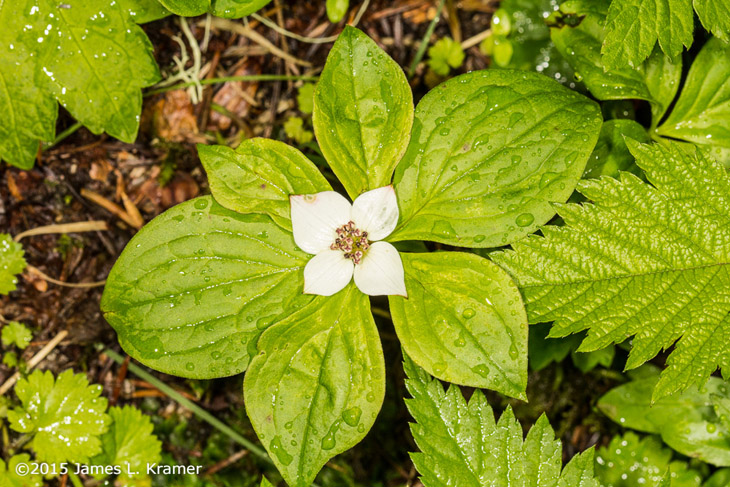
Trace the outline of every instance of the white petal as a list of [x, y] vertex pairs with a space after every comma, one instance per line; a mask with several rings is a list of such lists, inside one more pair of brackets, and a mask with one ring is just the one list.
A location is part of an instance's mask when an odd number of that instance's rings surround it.
[[396, 196], [392, 185], [390, 185], [366, 192], [357, 197], [352, 206], [352, 219], [355, 223], [357, 228], [368, 232], [368, 238], [372, 241], [380, 240], [391, 234], [398, 224], [399, 212]]
[[329, 249], [319, 253], [309, 260], [304, 269], [304, 293], [330, 296], [336, 293], [345, 287], [350, 281], [352, 277], [354, 264], [350, 259], [345, 258], [342, 251]]
[[351, 204], [339, 193], [332, 191], [326, 191], [307, 195], [290, 195], [291, 211], [291, 216], [294, 240], [298, 247], [310, 254], [316, 254], [329, 248], [336, 238], [336, 228], [345, 224], [350, 220]]
[[407, 293], [405, 285], [403, 264], [398, 252], [392, 244], [385, 242], [374, 242], [368, 250], [361, 263], [355, 266], [354, 275], [355, 284], [364, 293], [372, 296], [385, 295], [399, 295], [407, 297]]

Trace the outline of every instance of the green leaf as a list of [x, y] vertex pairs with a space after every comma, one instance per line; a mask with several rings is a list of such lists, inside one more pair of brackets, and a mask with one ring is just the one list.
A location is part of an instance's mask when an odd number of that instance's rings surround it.
[[465, 74], [448, 80], [424, 96], [418, 105], [410, 145], [396, 171], [394, 181], [399, 204], [401, 221], [389, 240], [430, 240], [463, 247], [494, 247], [508, 244], [530, 233], [554, 216], [553, 202], [565, 202], [575, 187], [598, 137], [601, 123], [600, 111], [594, 102], [536, 73], [501, 70], [488, 70]]
[[10, 368], [17, 367], [18, 363], [18, 357], [16, 351], [5, 351], [2, 357], [2, 363]]
[[730, 468], [718, 469], [705, 483], [704, 483], [702, 487], [725, 487], [730, 484]]
[[468, 404], [457, 386], [453, 385], [446, 392], [439, 381], [432, 378], [405, 356], [404, 366], [407, 374], [406, 386], [412, 397], [404, 400], [416, 423], [411, 423], [411, 432], [420, 451], [410, 455], [421, 476], [421, 481], [425, 487], [457, 486], [462, 487], [510, 486], [529, 487], [600, 487], [593, 477], [593, 449], [575, 457], [561, 473], [562, 460], [561, 447], [545, 415], [541, 416], [523, 441], [522, 429], [509, 405], [496, 424], [492, 409], [480, 390], [475, 390]]
[[15, 392], [22, 405], [8, 412], [10, 427], [17, 432], [30, 434], [34, 437], [29, 444], [35, 453], [38, 462], [58, 463], [67, 461], [83, 463], [101, 451], [101, 444], [99, 436], [107, 430], [109, 418], [105, 413], [108, 401], [100, 396], [102, 389], [99, 385], [89, 385], [85, 374], [75, 374], [70, 370], [61, 373], [56, 380], [50, 371], [43, 372], [36, 370], [27, 378], [20, 378], [15, 387]]
[[580, 352], [574, 351], [570, 354], [574, 365], [585, 374], [599, 365], [607, 368], [611, 366], [615, 355], [615, 347], [611, 346], [603, 349], [590, 352]]
[[211, 191], [216, 202], [229, 209], [243, 214], [258, 213], [269, 215], [275, 222], [284, 228], [291, 229], [289, 196], [293, 194], [308, 194], [331, 190], [331, 186], [312, 162], [298, 150], [284, 143], [269, 139], [256, 138], [243, 141], [235, 151], [225, 146], [198, 145], [198, 153], [208, 176]]
[[6, 2], [0, 6], [0, 23], [3, 27], [0, 39], [0, 72], [12, 72], [13, 76], [0, 75], [0, 109], [9, 115], [0, 129], [0, 156], [11, 164], [25, 168], [31, 167], [38, 148], [38, 140], [48, 141], [53, 139], [57, 108], [54, 98], [91, 131], [98, 134], [104, 131], [125, 142], [133, 142], [137, 133], [142, 100], [141, 88], [155, 83], [160, 77], [152, 52], [152, 46], [142, 29], [135, 24], [126, 5], [110, 2], [103, 4], [76, 2], [70, 8], [51, 0], [23, 0], [12, 5]]
[[0, 460], [0, 487], [41, 487], [43, 484], [41, 475], [34, 474], [21, 475], [15, 471], [19, 464], [30, 465], [31, 459], [28, 454], [22, 453], [10, 458], [7, 465], [1, 457]]
[[700, 20], [705, 28], [715, 36], [727, 42], [730, 41], [730, 4], [726, 2], [714, 0], [693, 0], [694, 8]]
[[14, 345], [20, 349], [26, 349], [32, 338], [32, 334], [28, 328], [23, 324], [15, 321], [11, 321], [2, 328], [2, 344], [7, 347]]
[[314, 130], [322, 152], [335, 174], [353, 199], [363, 192], [390, 184], [393, 171], [407, 146], [413, 119], [413, 105], [411, 91], [403, 71], [398, 64], [376, 45], [374, 41], [357, 29], [348, 26], [343, 30], [329, 54], [315, 91], [313, 119]]
[[724, 44], [718, 39], [713, 38], [706, 43], [693, 62], [681, 93], [672, 111], [667, 119], [657, 130], [659, 134], [700, 144], [715, 145], [730, 149], [730, 128], [727, 123], [730, 118], [730, 45]]
[[653, 186], [628, 173], [623, 173], [619, 180], [606, 178], [584, 181], [578, 189], [594, 204], [562, 206], [558, 212], [568, 225], [563, 227], [547, 226], [542, 228], [543, 237], [531, 237], [514, 245], [514, 250], [492, 255], [492, 259], [506, 269], [518, 283], [526, 303], [530, 323], [556, 321], [550, 336], [564, 336], [587, 329], [589, 333], [578, 351], [594, 351], [634, 336], [626, 368], [635, 368], [676, 343], [654, 394], [654, 400], [702, 383], [719, 367], [730, 372], [730, 352], [723, 337], [730, 333], [730, 276], [727, 266], [730, 252], [730, 180], [723, 167], [699, 151], [692, 155], [677, 143], [644, 145], [629, 140], [628, 146]]
[[210, 13], [218, 17], [231, 18], [241, 18], [257, 11], [272, 1], [270, 0], [158, 0], [162, 5], [174, 14], [187, 17], [193, 17], [206, 13]]
[[[23, 272], [27, 264], [24, 258], [24, 252], [20, 243], [14, 242], [9, 234], [0, 234], [0, 294], [6, 295], [16, 289], [17, 280], [16, 276]], [[0, 78], [2, 75], [2, 70], [0, 70]], [[0, 141], [2, 136], [0, 133]]]
[[587, 179], [605, 176], [618, 177], [621, 171], [627, 171], [640, 176], [641, 171], [635, 163], [634, 157], [630, 152], [625, 141], [626, 137], [644, 143], [650, 142], [650, 138], [646, 130], [634, 120], [624, 119], [607, 120], [602, 126], [598, 141], [587, 164], [583, 177]]
[[331, 297], [317, 297], [313, 302], [277, 323], [263, 333], [259, 341], [260, 352], [252, 361], [244, 381], [246, 408], [254, 428], [285, 480], [293, 487], [308, 487], [327, 460], [357, 444], [372, 426], [383, 401], [385, 389], [384, 361], [379, 336], [370, 311], [369, 299], [352, 284]]
[[404, 267], [408, 298], [389, 296], [390, 309], [397, 334], [409, 357], [431, 374], [449, 382], [475, 387], [492, 389], [510, 396], [524, 399], [527, 380], [527, 320], [519, 291], [509, 276], [497, 266], [488, 260], [475, 255], [457, 252], [440, 252], [423, 254], [401, 254]]
[[[158, 463], [161, 459], [161, 443], [153, 433], [154, 426], [149, 417], [143, 414], [137, 409], [130, 406], [121, 407], [113, 407], [108, 410], [112, 421], [110, 429], [101, 438], [103, 452], [91, 459], [91, 464], [104, 466], [111, 465], [120, 467], [122, 474], [118, 477], [125, 480], [131, 477], [146, 476], [146, 464]], [[139, 472], [138, 476], [126, 474], [128, 472]]]
[[642, 438], [630, 432], [622, 436], [617, 436], [612, 439], [609, 445], [598, 450], [595, 459], [595, 471], [597, 479], [601, 482], [604, 487], [659, 487], [668, 469], [671, 480], [669, 484], [672, 487], [700, 487], [702, 479], [697, 471], [689, 468], [687, 463], [682, 461], [671, 461], [673, 452], [662, 447], [661, 442], [654, 437], [649, 436]]
[[288, 118], [284, 125], [284, 130], [288, 138], [295, 140], [297, 144], [302, 145], [306, 144], [312, 141], [314, 136], [312, 132], [304, 128], [304, 120], [300, 117], [293, 117]]
[[[652, 109], [652, 124], [657, 125], [673, 99], [679, 86], [682, 72], [681, 57], [673, 62], [656, 47], [647, 60], [636, 64], [636, 69], [629, 67], [625, 64], [607, 71], [605, 64], [605, 57], [601, 57], [600, 51], [604, 36], [603, 18], [597, 14], [586, 13], [565, 7], [566, 13], [584, 15], [579, 25], [575, 26], [567, 25], [551, 29], [551, 37], [561, 55], [567, 60], [576, 72], [576, 77], [582, 80], [590, 92], [599, 100], [641, 99], [650, 102]], [[567, 6], [576, 5], [568, 2]]]
[[326, 0], [326, 11], [330, 22], [335, 23], [340, 21], [345, 15], [349, 7], [349, 0]]
[[256, 342], [261, 332], [288, 309], [308, 302], [312, 297], [303, 295], [303, 267], [309, 256], [296, 248], [291, 234], [277, 226], [265, 215], [242, 215], [223, 208], [210, 197], [201, 197], [178, 205], [159, 216], [144, 227], [129, 243], [110, 272], [101, 302], [106, 319], [118, 333], [120, 343], [126, 352], [144, 364], [163, 372], [190, 378], [211, 378], [232, 375], [244, 371], [256, 350]]
[[305, 83], [298, 89], [297, 96], [297, 101], [299, 108], [300, 112], [304, 114], [312, 114], [314, 107], [314, 98], [315, 84], [311, 83]]
[[718, 416], [714, 406], [720, 398], [729, 399], [727, 382], [713, 376], [700, 391], [694, 389], [664, 397], [652, 402], [652, 391], [657, 383], [657, 376], [644, 379], [635, 380], [611, 390], [599, 400], [598, 406], [601, 411], [614, 421], [627, 428], [661, 435], [663, 441], [673, 449], [684, 455], [702, 460], [713, 465], [724, 466], [730, 465], [730, 431]]
[[128, 13], [137, 24], [143, 24], [169, 16], [172, 13], [162, 6], [158, 0], [116, 0], [123, 8], [127, 9]]
[[428, 49], [429, 58], [428, 63], [429, 67], [437, 74], [441, 76], [448, 76], [452, 68], [456, 69], [460, 67], [464, 61], [465, 55], [460, 43], [456, 42], [451, 37], [443, 37], [436, 42], [433, 46]]
[[266, 477], [262, 477], [260, 487], [274, 487], [268, 480]]
[[552, 363], [560, 363], [578, 347], [580, 343], [580, 337], [576, 335], [572, 335], [564, 338], [548, 338], [550, 325], [546, 323], [539, 323], [529, 327], [528, 349], [529, 365], [531, 370], [540, 371]]
[[606, 25], [606, 36], [602, 49], [605, 64], [608, 69], [622, 69], [627, 63], [633, 67], [639, 66], [651, 53], [657, 43], [665, 54], [675, 60], [683, 50], [683, 46], [689, 48], [693, 43], [694, 15], [690, 0], [612, 0], [608, 10]]

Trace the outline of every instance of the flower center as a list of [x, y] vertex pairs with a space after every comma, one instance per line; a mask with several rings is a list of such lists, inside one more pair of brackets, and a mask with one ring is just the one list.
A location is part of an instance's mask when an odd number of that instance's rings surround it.
[[359, 264], [370, 246], [367, 232], [356, 228], [354, 221], [349, 221], [348, 223], [337, 228], [336, 231], [337, 236], [333, 244], [331, 244], [330, 249], [343, 251], [345, 257], [351, 259], [355, 265]]

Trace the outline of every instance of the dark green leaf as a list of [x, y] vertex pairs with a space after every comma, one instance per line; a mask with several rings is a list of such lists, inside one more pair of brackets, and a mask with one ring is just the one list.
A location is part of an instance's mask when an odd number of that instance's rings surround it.
[[244, 381], [246, 408], [255, 430], [288, 484], [293, 487], [308, 487], [327, 460], [357, 444], [371, 428], [382, 404], [385, 390], [385, 371], [379, 335], [371, 314], [368, 298], [352, 284], [331, 297], [317, 297], [313, 302], [269, 328], [259, 339], [260, 353], [253, 359]]
[[353, 199], [363, 192], [390, 184], [393, 171], [407, 146], [413, 118], [412, 94], [403, 70], [365, 34], [353, 27], [346, 27], [331, 50], [316, 88], [313, 117], [314, 130], [322, 152], [335, 173]]
[[145, 226], [129, 243], [110, 272], [101, 302], [106, 319], [117, 331], [120, 343], [127, 353], [148, 366], [167, 373], [191, 378], [210, 378], [236, 374], [246, 369], [250, 359], [256, 352], [256, 341], [261, 332], [286, 310], [307, 302], [312, 298], [303, 294], [303, 267], [309, 256], [296, 248], [291, 234], [277, 226], [265, 215], [242, 215], [223, 208], [210, 197], [200, 197], [170, 209]]
[[645, 128], [633, 120], [625, 119], [616, 119], [604, 122], [597, 143], [585, 169], [583, 178], [597, 178], [601, 176], [618, 177], [621, 171], [627, 171], [637, 175], [641, 175], [641, 170], [635, 163], [634, 157], [630, 152], [625, 141], [625, 137], [644, 143], [650, 142], [650, 138]]
[[465, 247], [493, 247], [508, 244], [530, 233], [555, 215], [553, 203], [566, 201], [575, 187], [598, 137], [601, 123], [600, 111], [594, 102], [536, 73], [501, 70], [489, 70], [470, 73], [448, 80], [427, 94], [418, 105], [410, 145], [396, 171], [394, 182], [401, 213], [400, 225], [388, 240], [428, 240]]

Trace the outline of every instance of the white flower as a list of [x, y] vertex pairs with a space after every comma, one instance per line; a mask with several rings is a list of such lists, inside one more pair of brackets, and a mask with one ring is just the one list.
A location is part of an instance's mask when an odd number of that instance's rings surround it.
[[392, 186], [387, 186], [363, 193], [352, 204], [337, 192], [327, 191], [314, 194], [290, 196], [293, 233], [296, 244], [304, 251], [314, 255], [306, 265], [304, 271], [304, 293], [330, 296], [344, 288], [354, 276], [355, 283], [362, 292], [369, 295], [396, 295], [407, 296], [405, 285], [403, 265], [395, 246], [381, 240], [388, 236], [397, 226], [399, 214], [396, 196]]

